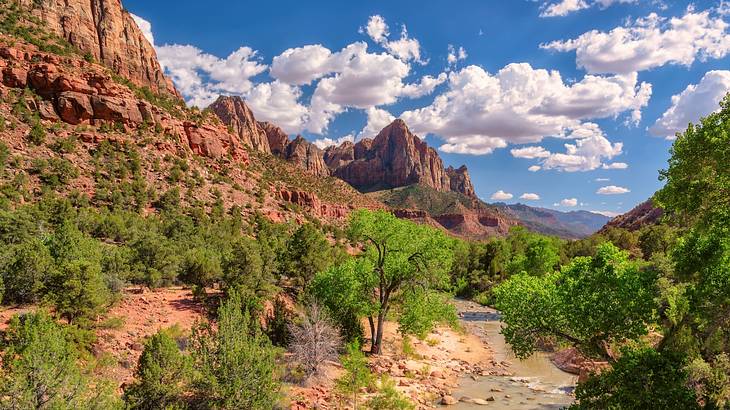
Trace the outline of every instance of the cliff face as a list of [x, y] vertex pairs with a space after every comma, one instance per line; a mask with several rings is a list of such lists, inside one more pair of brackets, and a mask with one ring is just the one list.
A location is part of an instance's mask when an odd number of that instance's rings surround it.
[[632, 231], [638, 230], [647, 225], [650, 225], [658, 223], [664, 214], [663, 209], [656, 206], [651, 199], [650, 199], [640, 204], [628, 212], [614, 218], [605, 225], [600, 231], [604, 231], [610, 227], [622, 228]]
[[163, 92], [180, 97], [171, 81], [165, 78], [153, 47], [146, 39], [128, 12], [122, 8], [121, 0], [20, 0], [20, 4], [45, 23], [46, 29], [63, 38], [84, 52], [89, 53], [96, 60], [110, 68], [117, 74], [130, 80], [138, 86], [146, 86], [156, 92]]
[[219, 117], [224, 124], [232, 128], [233, 132], [237, 134], [243, 143], [257, 151], [267, 153], [271, 153], [266, 132], [255, 119], [253, 113], [245, 103], [241, 97], [220, 96], [209, 108]]
[[374, 140], [364, 139], [356, 144], [346, 143], [338, 147], [329, 147], [325, 154], [325, 160], [333, 174], [362, 191], [371, 191], [420, 184], [442, 192], [454, 191], [472, 197], [476, 196], [466, 167], [445, 169], [442, 160], [436, 151], [410, 132], [404, 121], [397, 119], [381, 131]]

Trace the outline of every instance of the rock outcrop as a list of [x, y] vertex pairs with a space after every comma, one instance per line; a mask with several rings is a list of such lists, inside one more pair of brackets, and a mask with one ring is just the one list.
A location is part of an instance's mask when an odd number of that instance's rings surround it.
[[404, 121], [397, 119], [386, 127], [373, 139], [364, 139], [353, 145], [347, 142], [340, 146], [328, 148], [325, 154], [325, 160], [332, 173], [362, 191], [374, 191], [418, 184], [430, 187], [442, 192], [455, 191], [474, 198], [474, 189], [468, 174], [466, 167], [445, 169], [442, 160], [436, 151], [415, 135], [411, 133]]
[[208, 107], [220, 118], [222, 122], [233, 130], [238, 136], [243, 144], [257, 151], [267, 153], [271, 153], [266, 132], [262, 127], [255, 119], [252, 111], [239, 96], [220, 96], [215, 102]]
[[43, 22], [46, 29], [63, 38], [76, 47], [111, 69], [117, 74], [128, 79], [138, 86], [146, 86], [156, 92], [163, 92], [180, 97], [174, 86], [164, 75], [153, 47], [144, 36], [132, 17], [122, 6], [120, 0], [20, 0], [20, 4]]
[[626, 229], [632, 231], [637, 230], [647, 225], [652, 225], [658, 223], [661, 219], [664, 213], [662, 208], [656, 206], [651, 199], [650, 199], [640, 204], [628, 212], [614, 218], [605, 225], [599, 232], [603, 232], [610, 227], [614, 227]]
[[283, 158], [293, 163], [315, 175], [322, 176], [330, 176], [329, 170], [323, 159], [323, 151], [315, 145], [309, 142], [301, 136], [299, 134], [295, 139], [287, 144]]
[[280, 157], [285, 156], [286, 148], [289, 142], [289, 136], [280, 128], [272, 123], [264, 121], [265, 122], [259, 122], [260, 127], [264, 130], [268, 143], [270, 151], [274, 156]]

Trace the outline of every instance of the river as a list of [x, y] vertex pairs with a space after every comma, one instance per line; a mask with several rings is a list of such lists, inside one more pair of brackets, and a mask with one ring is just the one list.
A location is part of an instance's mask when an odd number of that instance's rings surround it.
[[[561, 371], [551, 362], [547, 353], [539, 352], [525, 360], [516, 359], [500, 332], [501, 324], [499, 313], [493, 309], [470, 302], [457, 300], [456, 305], [462, 317], [462, 324], [471, 332], [477, 335], [491, 347], [494, 353], [494, 359], [498, 362], [506, 361], [510, 363], [509, 370], [513, 376], [482, 376], [475, 379], [468, 377], [462, 378], [452, 396], [458, 399], [464, 397], [476, 399], [489, 400], [489, 409], [559, 409], [569, 406], [573, 401], [572, 393], [578, 376]], [[448, 408], [461, 410], [485, 408], [482, 405], [462, 401]]]

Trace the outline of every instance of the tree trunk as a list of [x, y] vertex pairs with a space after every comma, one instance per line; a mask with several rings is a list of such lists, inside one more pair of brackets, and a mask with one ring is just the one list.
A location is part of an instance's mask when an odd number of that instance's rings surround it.
[[375, 325], [374, 320], [372, 316], [368, 316], [368, 320], [370, 329], [371, 343], [371, 353], [374, 352], [375, 348], [375, 342], [376, 338], [375, 331]]
[[382, 351], [382, 341], [385, 313], [386, 312], [382, 311], [378, 314], [377, 331], [376, 329], [375, 343], [371, 349], [371, 353], [378, 355], [380, 355]]

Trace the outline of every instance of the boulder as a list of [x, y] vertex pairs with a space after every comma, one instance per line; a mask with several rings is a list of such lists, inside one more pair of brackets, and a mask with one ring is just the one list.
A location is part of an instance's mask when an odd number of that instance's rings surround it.
[[136, 100], [128, 100], [123, 98], [93, 95], [91, 98], [91, 102], [95, 119], [117, 122], [121, 122], [129, 124], [138, 124], [143, 122], [143, 118], [138, 107]]
[[443, 395], [441, 399], [440, 404], [445, 405], [454, 405], [458, 403], [458, 401], [453, 397], [449, 395]]
[[56, 110], [61, 119], [68, 123], [76, 125], [89, 120], [93, 117], [93, 108], [89, 96], [79, 93], [71, 91], [67, 91], [59, 94], [57, 98], [56, 106]]

